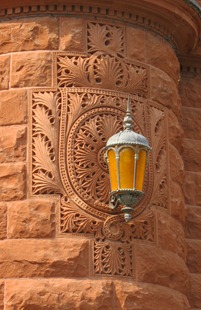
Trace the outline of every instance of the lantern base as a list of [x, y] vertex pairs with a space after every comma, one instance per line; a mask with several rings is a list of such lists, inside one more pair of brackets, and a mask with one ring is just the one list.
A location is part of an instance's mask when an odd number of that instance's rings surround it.
[[130, 221], [132, 217], [131, 213], [133, 212], [135, 206], [143, 195], [144, 193], [141, 191], [137, 190], [125, 189], [120, 189], [122, 190], [118, 190], [111, 192], [110, 197], [110, 208], [113, 209], [123, 206], [123, 208], [121, 209], [124, 214], [124, 217], [126, 222]]

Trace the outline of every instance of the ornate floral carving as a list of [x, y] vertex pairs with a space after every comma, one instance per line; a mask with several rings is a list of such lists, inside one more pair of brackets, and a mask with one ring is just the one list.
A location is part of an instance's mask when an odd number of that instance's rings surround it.
[[94, 242], [94, 273], [97, 274], [113, 275], [124, 276], [132, 276], [132, 253], [131, 244], [122, 243], [118, 242]]
[[110, 55], [111, 56], [118, 56], [122, 57], [124, 53], [125, 47], [124, 32], [124, 28], [111, 25], [96, 23], [89, 22], [88, 24], [87, 22], [88, 40], [88, 52], [92, 54], [96, 52]]
[[90, 56], [78, 55], [67, 55], [62, 54], [58, 55], [58, 87], [85, 87], [109, 89], [131, 93], [145, 98], [147, 95], [147, 72], [146, 68], [130, 62], [128, 62], [118, 57], [98, 53]]
[[154, 151], [153, 154], [153, 159], [155, 171], [154, 186], [154, 192], [152, 198], [152, 205], [159, 206], [164, 208], [168, 208], [168, 165], [167, 154], [166, 135], [165, 137], [166, 130], [165, 113], [161, 110], [156, 107], [149, 107], [149, 116], [152, 123], [153, 124], [151, 128], [152, 132], [151, 134], [153, 139], [152, 146]]
[[32, 139], [33, 143], [32, 154], [32, 172], [33, 176], [32, 181], [32, 186], [33, 194], [40, 194], [63, 193], [63, 189], [59, 173], [58, 172], [58, 123], [57, 110], [56, 97], [55, 93], [51, 92], [40, 92], [38, 93], [34, 93], [33, 97], [32, 116], [32, 121], [33, 125], [32, 130]]
[[[93, 236], [93, 274], [128, 276], [133, 276], [134, 240], [142, 240], [153, 243], [155, 239], [155, 216], [153, 211], [149, 210], [150, 206], [168, 207], [168, 181], [167, 164], [166, 117], [164, 109], [147, 100], [149, 75], [146, 67], [132, 62], [124, 58], [125, 48], [124, 29], [120, 27], [91, 22], [87, 26], [87, 54], [56, 53], [55, 71], [57, 78], [57, 87], [53, 90], [34, 90], [32, 96], [32, 127], [30, 135], [32, 143], [31, 158], [31, 186], [33, 195], [54, 194], [60, 194], [61, 198], [60, 209], [60, 234], [64, 235], [69, 233], [83, 234]], [[134, 213], [135, 218], [128, 224], [125, 223], [119, 209], [111, 211], [108, 207], [109, 187], [109, 180], [107, 167], [104, 161], [104, 149], [106, 142], [110, 136], [122, 129], [122, 121], [126, 109], [128, 92], [131, 100], [131, 108], [135, 121], [134, 130], [147, 136], [154, 151], [149, 156], [149, 162], [145, 180], [144, 190], [146, 194], [135, 208]], [[148, 206], [149, 211], [143, 213]]]

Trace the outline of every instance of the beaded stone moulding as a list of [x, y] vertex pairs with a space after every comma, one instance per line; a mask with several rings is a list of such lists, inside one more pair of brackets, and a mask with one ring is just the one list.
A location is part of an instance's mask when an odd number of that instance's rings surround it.
[[[60, 197], [58, 229], [58, 237], [64, 237], [73, 234], [88, 237], [90, 240], [93, 265], [91, 269], [92, 275], [135, 276], [134, 255], [134, 245], [136, 240], [155, 242], [156, 218], [154, 206], [168, 210], [169, 206], [168, 178], [168, 163], [167, 118], [165, 108], [149, 99], [149, 67], [143, 64], [127, 58], [126, 51], [125, 28], [114, 25], [107, 25], [103, 23], [87, 22], [86, 29], [86, 53], [68, 52], [54, 52], [54, 71], [55, 89], [34, 89], [31, 93], [31, 114], [30, 139], [31, 143], [30, 160], [30, 193], [32, 197], [40, 195], [56, 195]], [[128, 96], [130, 96], [131, 110], [134, 117], [134, 130], [148, 138], [153, 150], [149, 155], [149, 161], [146, 174], [144, 190], [145, 194], [135, 209], [133, 218], [129, 224], [125, 223], [122, 214], [117, 210], [113, 211], [108, 208], [110, 185], [107, 165], [104, 160], [104, 151], [107, 140], [114, 134], [121, 130], [126, 108]]]

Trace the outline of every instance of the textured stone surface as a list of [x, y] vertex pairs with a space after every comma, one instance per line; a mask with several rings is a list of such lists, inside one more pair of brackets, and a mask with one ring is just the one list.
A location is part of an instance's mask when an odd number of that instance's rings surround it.
[[2, 281], [0, 281], [0, 308], [1, 310], [5, 309], [4, 306], [4, 282]]
[[146, 32], [145, 38], [146, 56], [146, 62], [160, 69], [168, 74], [176, 83], [177, 85], [180, 75], [180, 65], [178, 61], [177, 57], [171, 46], [167, 42], [163, 41], [157, 36], [153, 35], [152, 33]]
[[186, 206], [186, 218], [185, 229], [186, 237], [192, 239], [200, 239], [201, 237], [201, 208], [196, 206], [188, 206], [190, 205]]
[[140, 283], [138, 284], [134, 282], [122, 282], [124, 281], [116, 283], [116, 288], [115, 292], [118, 299], [115, 302], [115, 307], [110, 310], [119, 310], [123, 309], [128, 310], [189, 310], [189, 304], [187, 298], [183, 294], [171, 289], [166, 288], [158, 285], [146, 284]]
[[12, 202], [8, 204], [8, 238], [42, 238], [53, 237], [55, 233], [55, 205], [54, 200], [41, 198], [42, 199], [26, 200], [22, 201]]
[[145, 59], [145, 31], [142, 31], [144, 30], [128, 27], [126, 28], [127, 44], [127, 57], [133, 60], [144, 61]]
[[86, 50], [86, 40], [84, 37], [84, 23], [82, 19], [62, 17], [60, 19], [60, 50], [82, 51], [82, 52]]
[[17, 305], [17, 309], [26, 310], [30, 310], [34, 309], [41, 310], [50, 310], [54, 309], [61, 310], [106, 310], [104, 309], [113, 310], [139, 310], [154, 310], [158, 309], [163, 310], [186, 310], [190, 308], [186, 297], [182, 294], [173, 290], [156, 285], [138, 284], [131, 281], [130, 282], [105, 280], [87, 280], [58, 279], [14, 280], [6, 280], [6, 310], [13, 310]]
[[0, 92], [0, 125], [6, 125], [21, 124], [26, 122], [27, 116], [27, 94], [26, 90], [9, 90], [11, 91], [6, 91]]
[[201, 173], [196, 173], [195, 176], [195, 184], [196, 188], [195, 193], [195, 204], [201, 206]]
[[0, 90], [8, 89], [9, 88], [10, 72], [10, 56], [6, 55], [4, 56], [0, 56]]
[[158, 246], [161, 248], [166, 249], [174, 253], [178, 254], [181, 258], [186, 259], [186, 246], [184, 230], [183, 225], [177, 220], [173, 218], [169, 215], [165, 213], [161, 212], [157, 212], [157, 218], [158, 240]]
[[189, 295], [189, 301], [192, 307], [197, 309], [199, 310], [201, 307], [201, 274], [191, 274], [190, 277], [190, 287], [191, 287]]
[[170, 199], [171, 211], [171, 215], [178, 219], [183, 223], [185, 219], [185, 206], [184, 195], [181, 186], [175, 182], [170, 182]]
[[179, 152], [174, 146], [170, 144], [169, 146], [170, 158], [170, 172], [171, 180], [175, 181], [180, 184], [183, 185], [184, 179], [184, 165], [183, 160]]
[[0, 239], [5, 239], [7, 236], [7, 204], [4, 202], [0, 202]]
[[167, 74], [162, 71], [155, 68], [151, 68], [150, 72], [151, 93], [150, 95], [152, 100], [153, 100], [171, 109], [177, 115], [179, 115], [181, 107], [181, 101], [178, 93], [177, 88], [174, 82]]
[[20, 125], [16, 126], [6, 126], [0, 127], [0, 163], [6, 162], [23, 161], [26, 159], [26, 142], [27, 144], [26, 137], [26, 127], [23, 125]]
[[94, 281], [90, 280], [74, 280], [70, 279], [66, 280], [62, 279], [52, 279], [48, 280], [25, 280], [19, 281], [15, 280], [7, 282], [6, 302], [7, 306], [6, 310], [10, 310], [17, 305], [19, 309], [35, 309], [40, 310], [45, 309], [72, 310], [81, 309], [85, 310], [106, 309], [112, 309], [113, 299], [113, 291], [112, 282], [108, 280], [98, 280]]
[[0, 243], [0, 278], [9, 278], [43, 277], [84, 277], [89, 276], [89, 249], [88, 245], [89, 241], [81, 238], [68, 239], [64, 239], [54, 239], [50, 240], [46, 239], [42, 239], [38, 240], [34, 239], [12, 239], [2, 240]]
[[200, 154], [201, 146], [201, 140], [184, 139], [184, 149], [183, 156], [185, 167], [186, 170], [189, 171], [201, 172], [201, 158]]
[[180, 83], [179, 90], [182, 101], [183, 106], [191, 107], [200, 108], [201, 96], [201, 80], [200, 76], [189, 76], [187, 77], [183, 77]]
[[189, 204], [194, 205], [201, 206], [201, 173], [199, 173], [187, 171], [185, 174], [184, 192], [185, 196], [186, 203]]
[[195, 240], [191, 239], [187, 240], [187, 242], [188, 247], [187, 250], [188, 250], [187, 263], [189, 269], [191, 273], [201, 273], [201, 240]]
[[21, 51], [33, 50], [50, 49], [58, 49], [58, 20], [55, 18], [50, 18], [48, 17], [38, 18], [37, 17], [33, 19], [25, 19], [18, 22], [14, 21], [4, 22], [0, 24], [0, 47], [1, 45], [0, 53], [16, 52]]
[[177, 255], [169, 251], [166, 251], [156, 247], [155, 245], [150, 245], [138, 244], [135, 246], [136, 254], [136, 268], [137, 280], [141, 282], [145, 282], [157, 284], [169, 287], [182, 292], [186, 293], [189, 285], [188, 270], [184, 261]]
[[0, 164], [0, 200], [4, 201], [13, 200], [17, 200], [22, 199], [25, 195], [25, 186], [26, 182], [25, 177], [25, 165], [20, 163], [18, 164], [8, 163], [10, 164]]
[[195, 195], [196, 191], [195, 178], [195, 172], [185, 171], [185, 175], [184, 190], [185, 200], [187, 204], [190, 204], [195, 205]]
[[168, 121], [169, 139], [170, 143], [181, 153], [182, 149], [182, 141], [184, 132], [182, 127], [178, 120], [178, 119], [174, 113], [170, 110], [168, 112]]
[[12, 58], [12, 68], [11, 87], [20, 87], [47, 86], [51, 87], [52, 77], [51, 67], [52, 65], [52, 58], [50, 53], [42, 52], [32, 52], [34, 53], [29, 52], [29, 53], [14, 54]]
[[201, 140], [201, 130], [199, 130], [201, 127], [201, 107], [200, 105], [200, 109], [187, 107], [183, 107], [182, 110], [182, 117], [181, 115], [182, 121], [182, 125], [184, 129], [185, 138], [199, 140]]

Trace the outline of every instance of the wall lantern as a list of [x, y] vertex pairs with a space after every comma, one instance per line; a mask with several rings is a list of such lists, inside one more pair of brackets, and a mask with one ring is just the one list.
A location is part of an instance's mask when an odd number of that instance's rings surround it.
[[143, 195], [143, 186], [148, 152], [151, 148], [148, 143], [147, 139], [143, 136], [137, 133], [132, 130], [132, 124], [133, 122], [130, 109], [130, 103], [128, 99], [127, 111], [123, 123], [124, 130], [110, 137], [106, 144], [106, 151], [105, 155], [109, 170], [111, 190], [110, 197], [110, 208], [113, 209], [120, 207], [122, 212], [124, 213], [124, 217], [126, 222], [130, 221], [135, 206]]

